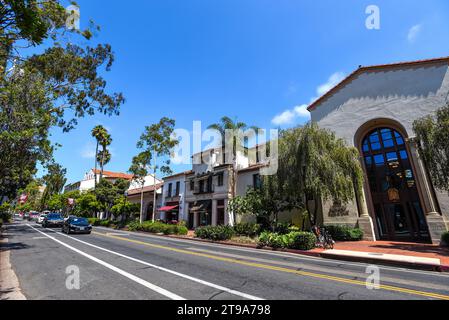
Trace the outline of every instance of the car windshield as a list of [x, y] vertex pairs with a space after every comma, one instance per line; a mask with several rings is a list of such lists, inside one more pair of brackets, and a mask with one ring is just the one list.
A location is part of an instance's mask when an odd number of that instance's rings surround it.
[[81, 226], [85, 225], [89, 225], [89, 223], [87, 219], [83, 218], [71, 218], [70, 223], [74, 225], [81, 225]]
[[61, 215], [59, 214], [50, 214], [46, 217], [50, 220], [58, 220], [63, 219]]

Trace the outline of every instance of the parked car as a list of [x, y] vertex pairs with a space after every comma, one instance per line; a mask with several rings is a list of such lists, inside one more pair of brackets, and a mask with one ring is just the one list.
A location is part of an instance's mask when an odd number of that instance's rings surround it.
[[37, 212], [33, 212], [35, 211], [31, 212], [30, 211], [29, 221], [36, 221], [36, 223], [38, 219], [40, 214]]
[[58, 213], [50, 213], [44, 219], [42, 225], [44, 228], [53, 227], [62, 227], [64, 223], [64, 219], [62, 215]]
[[39, 224], [43, 224], [44, 219], [46, 218], [48, 214], [44, 213], [40, 214], [38, 219], [37, 222]]
[[65, 223], [68, 219], [73, 218], [78, 218], [76, 216], [70, 215], [69, 216], [64, 218]]
[[62, 232], [69, 234], [73, 233], [82, 234], [91, 234], [92, 228], [92, 224], [91, 226], [86, 218], [73, 217], [73, 216], [67, 219], [64, 223], [62, 228]]
[[29, 220], [30, 214], [29, 212], [25, 212], [24, 214], [23, 212], [22, 219], [25, 220]]

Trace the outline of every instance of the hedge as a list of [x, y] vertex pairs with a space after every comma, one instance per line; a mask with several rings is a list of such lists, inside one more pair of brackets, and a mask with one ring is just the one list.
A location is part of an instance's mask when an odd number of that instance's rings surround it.
[[441, 241], [441, 245], [444, 246], [449, 247], [449, 232], [446, 232], [442, 234]]
[[328, 225], [330, 226], [325, 226], [325, 231], [326, 229], [335, 241], [361, 241], [363, 238], [364, 234], [362, 230], [358, 228], [353, 228], [348, 226], [342, 225]]
[[261, 226], [258, 224], [245, 223], [235, 224], [234, 228], [236, 235], [242, 236], [253, 237], [258, 236], [261, 232]]
[[307, 232], [292, 232], [287, 234], [283, 234], [267, 232], [263, 232], [259, 238], [259, 247], [270, 247], [275, 249], [280, 248], [284, 248], [300, 250], [311, 250], [315, 248], [317, 239], [313, 233]]
[[198, 238], [211, 240], [215, 241], [219, 241], [230, 240], [236, 234], [234, 228], [230, 226], [207, 226], [203, 227], [200, 227], [195, 230], [195, 236]]
[[132, 222], [127, 225], [128, 231], [140, 231], [157, 234], [172, 235], [188, 235], [188, 229], [184, 225], [180, 224], [178, 225], [166, 224], [159, 222], [152, 222], [148, 221], [141, 224], [138, 222]]

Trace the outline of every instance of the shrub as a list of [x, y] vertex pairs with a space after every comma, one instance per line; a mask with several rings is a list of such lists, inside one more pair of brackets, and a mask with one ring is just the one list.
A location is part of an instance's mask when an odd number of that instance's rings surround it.
[[141, 226], [139, 222], [135, 221], [128, 223], [127, 227], [129, 231], [139, 231], [141, 230]]
[[281, 235], [285, 235], [289, 233], [290, 233], [290, 224], [286, 223], [279, 223], [274, 226], [274, 233], [281, 234]]
[[230, 240], [235, 234], [234, 228], [229, 226], [207, 226], [203, 227], [200, 227], [195, 230], [195, 236], [202, 239], [207, 239], [211, 240], [216, 241]]
[[259, 247], [270, 247], [275, 249], [280, 248], [285, 248], [301, 250], [310, 250], [315, 248], [316, 242], [316, 238], [314, 234], [309, 232], [292, 232], [284, 235], [276, 233], [264, 232], [259, 236]]
[[261, 226], [257, 224], [245, 223], [242, 223], [235, 225], [234, 229], [236, 234], [240, 236], [253, 237], [254, 237], [260, 234], [261, 230]]
[[313, 233], [307, 232], [294, 232], [290, 234], [289, 235], [290, 240], [289, 247], [290, 249], [305, 250], [311, 250], [315, 248], [317, 240], [315, 235]]
[[101, 219], [93, 218], [88, 218], [89, 225], [90, 223], [93, 226], [99, 226], [101, 221]]
[[176, 228], [176, 234], [179, 235], [187, 235], [188, 233], [188, 228], [184, 225], [179, 225], [179, 224], [175, 226]]
[[101, 220], [100, 222], [99, 220], [99, 225], [103, 227], [108, 227], [112, 226], [113, 222], [109, 220]]
[[364, 235], [362, 230], [358, 228], [353, 228], [348, 226], [342, 225], [329, 225], [331, 226], [326, 226], [325, 228], [330, 234], [334, 240], [339, 241], [359, 241], [363, 239], [363, 235]]
[[449, 232], [446, 232], [442, 234], [441, 241], [441, 245], [449, 247]]

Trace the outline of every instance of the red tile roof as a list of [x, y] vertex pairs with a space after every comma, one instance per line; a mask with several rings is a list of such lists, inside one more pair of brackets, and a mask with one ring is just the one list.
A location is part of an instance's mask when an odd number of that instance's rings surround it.
[[404, 67], [430, 64], [441, 63], [445, 62], [449, 64], [449, 57], [441, 57], [443, 58], [438, 58], [423, 60], [412, 61], [378, 65], [368, 66], [364, 66], [366, 67], [361, 66], [329, 91], [314, 102], [308, 107], [308, 111], [312, 111], [324, 100], [329, 97], [341, 88], [353, 78], [357, 75], [366, 72], [370, 71], [386, 69], [406, 66]]
[[[122, 179], [128, 180], [132, 180], [134, 176], [129, 174], [113, 172], [109, 171], [103, 171], [103, 175], [109, 178]], [[99, 175], [101, 172], [101, 170], [97, 170], [93, 169], [94, 174], [95, 172]]]

